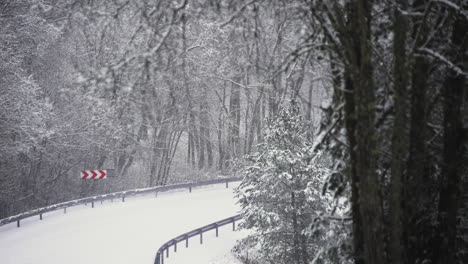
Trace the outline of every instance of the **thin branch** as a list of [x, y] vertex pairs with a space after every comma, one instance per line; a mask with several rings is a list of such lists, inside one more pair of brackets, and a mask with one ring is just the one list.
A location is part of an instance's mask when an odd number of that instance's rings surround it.
[[468, 12], [461, 7], [459, 6], [455, 3], [451, 1], [447, 0], [432, 0], [432, 2], [437, 3], [448, 6], [449, 7], [453, 9], [458, 13], [465, 17], [465, 19], [468, 19]]
[[464, 72], [462, 68], [459, 67], [453, 63], [448, 59], [439, 53], [437, 53], [437, 52], [427, 48], [419, 48], [418, 51], [421, 52], [422, 52], [435, 58], [443, 62], [444, 63], [451, 69], [459, 75], [461, 75], [468, 79], [468, 72]]
[[257, 2], [257, 0], [253, 0], [251, 1], [246, 3], [237, 10], [228, 20], [224, 22], [219, 25], [219, 28], [223, 28], [224, 27], [230, 23], [241, 14], [246, 7], [256, 2]]

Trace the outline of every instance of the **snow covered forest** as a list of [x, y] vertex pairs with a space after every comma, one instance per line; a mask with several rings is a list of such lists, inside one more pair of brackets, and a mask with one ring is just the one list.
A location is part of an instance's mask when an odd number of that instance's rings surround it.
[[[245, 264], [288, 263], [300, 264], [337, 263], [375, 264], [396, 263], [468, 263], [468, 0], [176, 0], [0, 0], [0, 219], [36, 208], [83, 197], [125, 190], [236, 175], [245, 177], [236, 192], [244, 220], [243, 227], [251, 230], [251, 235], [239, 242], [233, 250]], [[81, 180], [80, 170], [113, 169], [113, 176], [104, 180]]]

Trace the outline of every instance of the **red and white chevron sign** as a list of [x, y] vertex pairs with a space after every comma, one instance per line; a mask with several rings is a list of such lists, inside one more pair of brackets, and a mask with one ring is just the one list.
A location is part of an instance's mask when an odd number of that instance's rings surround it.
[[84, 170], [86, 171], [81, 171], [81, 179], [102, 179], [107, 178], [107, 171], [105, 170]]

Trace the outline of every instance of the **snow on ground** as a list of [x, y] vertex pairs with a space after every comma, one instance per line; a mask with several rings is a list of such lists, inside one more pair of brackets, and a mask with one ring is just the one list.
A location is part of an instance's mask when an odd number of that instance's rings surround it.
[[[22, 220], [20, 229], [13, 223], [0, 227], [0, 263], [5, 264], [24, 264], [29, 263], [60, 264], [65, 263], [69, 264], [138, 263], [153, 263], [156, 251], [164, 242], [180, 234], [219, 220], [235, 215], [240, 210], [233, 197], [232, 188], [226, 189], [223, 184], [196, 188], [190, 194], [186, 189], [159, 194], [157, 198], [152, 195], [128, 197], [124, 203], [120, 201], [96, 203], [94, 208], [84, 205], [68, 208], [66, 215], [60, 210], [44, 214], [41, 222], [37, 216]], [[179, 245], [177, 254], [172, 253], [166, 263], [170, 264], [195, 263], [199, 264], [217, 263], [235, 264], [236, 260], [231, 256], [230, 251], [236, 239], [242, 236], [243, 232], [232, 232], [232, 224], [219, 229], [220, 237], [216, 238], [213, 231], [204, 234], [204, 246], [199, 246], [198, 236], [190, 239], [190, 247], [186, 250], [185, 245]]]

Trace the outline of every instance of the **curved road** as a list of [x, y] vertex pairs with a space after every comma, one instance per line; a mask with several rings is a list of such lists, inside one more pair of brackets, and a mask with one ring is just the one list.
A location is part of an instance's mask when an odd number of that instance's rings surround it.
[[[97, 203], [94, 209], [89, 206], [79, 206], [68, 208], [66, 215], [60, 210], [44, 214], [42, 222], [37, 216], [22, 220], [20, 229], [13, 223], [0, 227], [0, 259], [2, 264], [24, 264], [28, 263], [51, 264], [95, 264], [110, 263], [114, 264], [145, 263], [153, 263], [157, 248], [166, 241], [182, 233], [236, 214], [239, 209], [234, 200], [232, 188], [226, 189], [223, 183], [211, 186], [196, 188], [190, 194], [186, 189], [159, 194], [157, 198], [152, 195], [145, 195], [133, 197], [127, 197], [124, 203], [120, 201]], [[199, 238], [195, 237], [190, 240], [190, 244], [197, 243]], [[221, 240], [224, 235], [220, 233]]]

